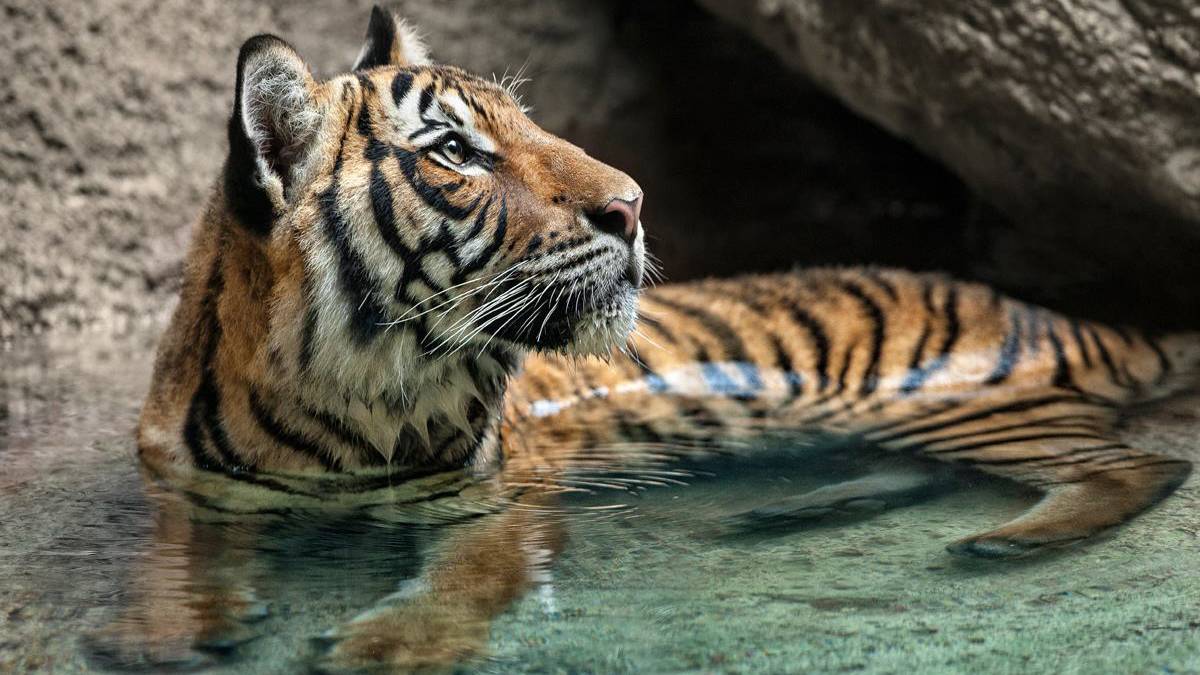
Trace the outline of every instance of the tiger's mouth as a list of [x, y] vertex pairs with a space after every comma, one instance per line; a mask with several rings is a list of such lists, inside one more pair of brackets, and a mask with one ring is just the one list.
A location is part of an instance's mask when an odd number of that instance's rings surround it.
[[514, 265], [521, 270], [491, 291], [501, 303], [485, 300], [484, 304], [498, 307], [483, 313], [480, 330], [490, 336], [530, 350], [580, 355], [605, 355], [624, 345], [635, 327], [640, 294], [647, 271], [653, 276], [657, 271], [648, 260], [640, 223], [635, 238], [626, 244], [604, 233], [581, 247], [535, 257]]
[[635, 324], [640, 287], [632, 279], [623, 277], [600, 288], [585, 286], [573, 288], [571, 284], [530, 288], [527, 304], [488, 332], [497, 338], [534, 350], [584, 355], [602, 355], [625, 343]]

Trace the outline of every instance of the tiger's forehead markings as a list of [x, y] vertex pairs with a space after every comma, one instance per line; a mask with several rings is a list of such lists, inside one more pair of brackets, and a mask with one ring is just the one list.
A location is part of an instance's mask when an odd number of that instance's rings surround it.
[[460, 97], [477, 118], [489, 123], [491, 122], [491, 114], [487, 108], [481, 104], [473, 93], [461, 87], [456, 87], [458, 93]]
[[[393, 104], [400, 113], [401, 119], [411, 120], [412, 110], [410, 101], [416, 96], [416, 114], [421, 124], [407, 134], [411, 141], [435, 132], [452, 129], [466, 137], [473, 147], [488, 153], [496, 151], [497, 143], [489, 133], [487, 121], [494, 119], [490, 114], [478, 115], [477, 111], [486, 109], [478, 101], [478, 97], [469, 95], [473, 82], [465, 82], [458, 78], [447, 79], [434, 71], [416, 72], [402, 71], [393, 78], [391, 85]], [[376, 84], [368, 80], [363, 85], [363, 89], [378, 90]]]
[[394, 76], [391, 85], [391, 89], [394, 105], [399, 107], [412, 88], [414, 77], [412, 72], [406, 70], [402, 70]]

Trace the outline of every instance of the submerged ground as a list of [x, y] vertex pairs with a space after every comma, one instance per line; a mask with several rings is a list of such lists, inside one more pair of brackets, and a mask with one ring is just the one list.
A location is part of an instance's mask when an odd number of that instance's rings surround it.
[[[565, 522], [570, 538], [550, 586], [519, 601], [492, 626], [491, 657], [477, 668], [497, 672], [1164, 672], [1200, 672], [1200, 493], [1195, 477], [1160, 507], [1092, 546], [1012, 563], [963, 562], [943, 552], [945, 543], [1001, 522], [1025, 508], [1034, 496], [1002, 482], [982, 481], [933, 501], [848, 522], [753, 533], [728, 527], [726, 515], [855, 474], [854, 460], [828, 461], [807, 450], [739, 462], [722, 461], [688, 466], [691, 484], [632, 493], [609, 491], [573, 498], [574, 506], [625, 504], [619, 514], [600, 518], [581, 508]], [[0, 672], [89, 670], [79, 648], [79, 634], [104, 623], [121, 597], [133, 562], [143, 555], [153, 513], [143, 494], [129, 438], [150, 368], [152, 335], [116, 341], [99, 337], [57, 344], [17, 345], [0, 356]], [[282, 536], [269, 547], [276, 561], [256, 584], [272, 610], [230, 671], [290, 673], [301, 667], [311, 650], [308, 638], [356, 613], [396, 587], [396, 570], [420, 548], [419, 535], [346, 529], [317, 540]], [[1200, 397], [1192, 396], [1137, 412], [1122, 434], [1125, 441], [1199, 460]]]

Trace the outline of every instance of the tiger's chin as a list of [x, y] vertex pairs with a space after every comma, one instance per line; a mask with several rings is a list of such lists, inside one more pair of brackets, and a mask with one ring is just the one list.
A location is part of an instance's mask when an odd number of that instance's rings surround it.
[[557, 312], [531, 323], [522, 331], [498, 335], [504, 339], [525, 349], [538, 352], [585, 356], [604, 356], [625, 344], [636, 324], [640, 290], [626, 280], [621, 280], [613, 290], [587, 308], [571, 313]]
[[559, 350], [567, 354], [589, 356], [605, 356], [614, 349], [624, 346], [636, 325], [639, 296], [640, 292], [627, 282], [622, 282], [621, 286], [602, 304], [585, 313], [575, 321], [570, 339]]

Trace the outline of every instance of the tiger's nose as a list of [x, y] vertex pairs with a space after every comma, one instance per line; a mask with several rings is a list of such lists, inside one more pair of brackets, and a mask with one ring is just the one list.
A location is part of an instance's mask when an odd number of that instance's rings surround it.
[[600, 230], [621, 238], [627, 243], [632, 244], [636, 237], [643, 197], [640, 193], [634, 200], [615, 198], [609, 201], [600, 211], [588, 214], [589, 220]]

